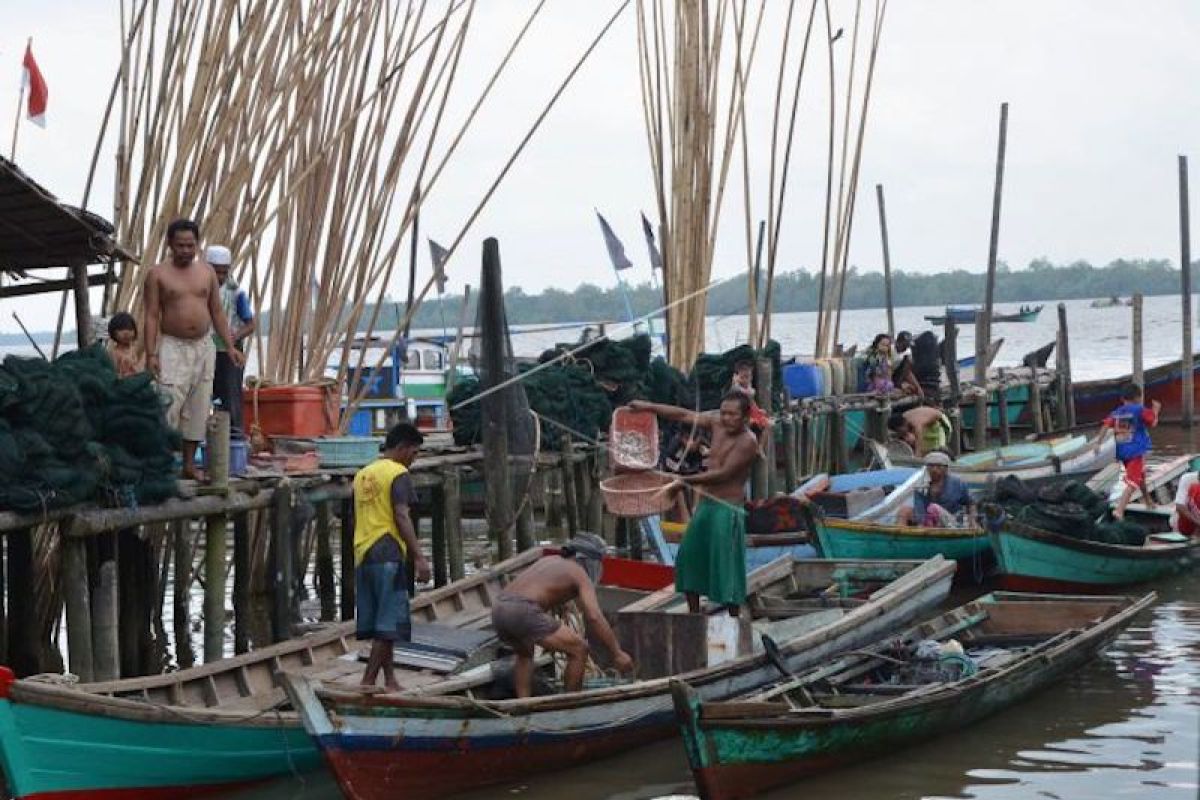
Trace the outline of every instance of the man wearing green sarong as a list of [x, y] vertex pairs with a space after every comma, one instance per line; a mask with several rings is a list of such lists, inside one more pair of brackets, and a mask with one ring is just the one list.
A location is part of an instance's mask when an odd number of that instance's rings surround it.
[[745, 486], [758, 452], [757, 441], [748, 426], [750, 406], [747, 396], [739, 392], [731, 392], [723, 398], [718, 415], [704, 414], [673, 406], [636, 401], [629, 405], [633, 409], [650, 411], [666, 419], [697, 429], [707, 429], [713, 433], [707, 471], [692, 475], [679, 476], [665, 491], [678, 491], [687, 486], [695, 487], [701, 498], [685, 533], [675, 563], [676, 589], [685, 594], [691, 613], [699, 613], [701, 595], [726, 606], [734, 617], [746, 596], [745, 534]]

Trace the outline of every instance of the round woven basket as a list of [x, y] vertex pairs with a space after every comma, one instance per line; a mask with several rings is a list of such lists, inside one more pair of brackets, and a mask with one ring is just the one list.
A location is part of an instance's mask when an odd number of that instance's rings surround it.
[[671, 476], [647, 472], [619, 474], [601, 481], [600, 486], [607, 510], [615, 516], [626, 517], [641, 517], [659, 514], [671, 507], [674, 501], [674, 495], [660, 490], [673, 481]]

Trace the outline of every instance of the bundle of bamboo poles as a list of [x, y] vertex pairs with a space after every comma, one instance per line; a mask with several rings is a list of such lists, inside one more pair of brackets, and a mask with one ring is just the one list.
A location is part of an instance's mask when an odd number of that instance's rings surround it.
[[[269, 331], [260, 327], [254, 343], [261, 378], [273, 383], [322, 380], [334, 355], [340, 353], [338, 382], [366, 365], [369, 349], [352, 347], [355, 336], [372, 337], [401, 253], [401, 244], [423, 203], [428, 202], [467, 132], [545, 3], [536, 3], [487, 81], [471, 95], [459, 81], [475, 0], [378, 0], [277, 3], [266, 0], [221, 0], [209, 3], [121, 0], [123, 62], [115, 84], [117, 155], [114, 217], [120, 241], [143, 256], [141, 264], [126, 266], [108, 311], [136, 307], [147, 270], [164, 254], [166, 225], [177, 216], [200, 222], [205, 243], [229, 244], [234, 252], [234, 271], [257, 309], [270, 311]], [[576, 71], [626, 4], [625, 0], [556, 92], [455, 237], [453, 251]], [[467, 109], [453, 120], [449, 107]]]

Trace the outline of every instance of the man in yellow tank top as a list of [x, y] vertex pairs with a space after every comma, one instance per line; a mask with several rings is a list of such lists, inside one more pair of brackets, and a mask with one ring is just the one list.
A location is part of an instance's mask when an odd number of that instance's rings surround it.
[[402, 422], [390, 430], [381, 449], [380, 458], [357, 472], [353, 485], [355, 515], [354, 552], [356, 571], [356, 626], [358, 639], [374, 641], [362, 682], [363, 687], [375, 687], [379, 672], [383, 671], [385, 688], [390, 691], [399, 690], [394, 674], [392, 653], [395, 641], [408, 641], [411, 636], [406, 559], [414, 564], [417, 582], [429, 581], [430, 567], [419, 547], [409, 508], [416, 499], [408, 468], [416, 457], [424, 436], [413, 426]]

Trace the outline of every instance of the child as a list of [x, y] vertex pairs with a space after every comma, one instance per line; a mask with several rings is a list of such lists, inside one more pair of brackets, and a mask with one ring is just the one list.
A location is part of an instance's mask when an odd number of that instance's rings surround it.
[[749, 427], [759, 441], [761, 451], [765, 445], [765, 434], [771, 423], [770, 417], [755, 402], [755, 391], [753, 385], [753, 380], [755, 365], [753, 361], [740, 361], [735, 364], [731, 387], [731, 391], [736, 391], [747, 396], [750, 400]]
[[144, 370], [143, 358], [135, 352], [134, 346], [138, 335], [137, 325], [133, 316], [126, 312], [119, 312], [110, 319], [108, 326], [109, 340], [106, 344], [106, 349], [113, 363], [119, 378], [129, 377]]
[[1148, 507], [1154, 507], [1154, 502], [1145, 484], [1144, 461], [1145, 454], [1150, 451], [1151, 441], [1147, 428], [1157, 426], [1161, 403], [1156, 400], [1152, 402], [1152, 408], [1147, 408], [1142, 404], [1143, 392], [1141, 387], [1131, 383], [1122, 392], [1123, 404], [1113, 411], [1103, 422], [1104, 427], [1113, 431], [1116, 441], [1116, 455], [1124, 467], [1124, 490], [1113, 514], [1114, 519], [1123, 519], [1123, 515], [1135, 489], [1140, 489], [1143, 500]]

